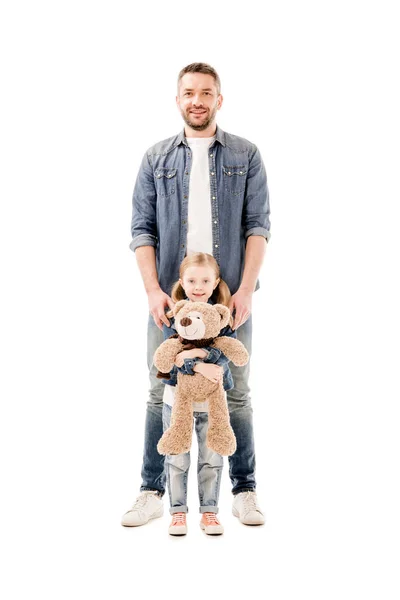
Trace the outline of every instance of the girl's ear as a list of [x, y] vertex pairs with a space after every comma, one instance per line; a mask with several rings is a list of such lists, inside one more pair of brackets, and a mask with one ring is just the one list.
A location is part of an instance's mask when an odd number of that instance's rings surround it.
[[173, 311], [174, 316], [176, 316], [176, 315], [182, 307], [186, 305], [189, 301], [185, 300], [179, 300], [175, 305]]
[[220, 315], [221, 319], [221, 329], [222, 329], [227, 326], [230, 320], [230, 312], [229, 308], [221, 304], [216, 304], [212, 306], [214, 307], [213, 308], [217, 310]]

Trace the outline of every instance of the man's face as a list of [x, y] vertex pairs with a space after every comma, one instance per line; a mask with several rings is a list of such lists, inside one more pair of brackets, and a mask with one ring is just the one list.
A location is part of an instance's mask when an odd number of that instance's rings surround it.
[[221, 94], [218, 93], [214, 78], [210, 75], [201, 73], [186, 73], [181, 79], [179, 84], [178, 95], [176, 99], [178, 107], [187, 126], [197, 131], [203, 131], [214, 121], [217, 111], [221, 107], [223, 99]]

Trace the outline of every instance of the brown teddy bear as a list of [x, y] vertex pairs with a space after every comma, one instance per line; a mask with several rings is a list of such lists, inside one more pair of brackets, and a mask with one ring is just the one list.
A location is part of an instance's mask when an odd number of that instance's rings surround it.
[[[178, 372], [175, 399], [171, 417], [171, 425], [161, 438], [157, 447], [159, 453], [174, 455], [188, 452], [191, 447], [193, 420], [192, 401], [200, 402], [209, 400], [209, 426], [207, 436], [207, 446], [221, 455], [232, 455], [236, 449], [236, 438], [230, 425], [229, 416], [223, 385], [222, 378], [216, 384], [199, 373], [189, 375]], [[162, 373], [169, 373], [173, 368], [177, 355], [191, 344], [195, 347], [211, 347], [220, 349], [226, 357], [237, 366], [243, 366], [248, 362], [249, 356], [247, 350], [239, 340], [226, 336], [218, 337], [220, 330], [229, 324], [230, 312], [226, 306], [219, 304], [212, 305], [207, 303], [181, 300], [174, 306], [175, 325], [178, 335], [170, 337], [161, 344], [154, 355], [154, 364]]]

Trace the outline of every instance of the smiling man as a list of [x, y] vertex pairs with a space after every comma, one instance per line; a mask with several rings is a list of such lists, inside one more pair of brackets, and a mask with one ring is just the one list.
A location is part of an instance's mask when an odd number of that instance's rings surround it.
[[[163, 433], [162, 417], [163, 387], [152, 361], [156, 349], [163, 341], [162, 324], [170, 325], [164, 310], [174, 307], [170, 296], [172, 284], [179, 278], [179, 266], [186, 255], [196, 252], [205, 252], [213, 255], [220, 266], [221, 275], [228, 285], [232, 294], [230, 308], [234, 313], [234, 328], [250, 354], [252, 326], [251, 312], [252, 296], [258, 285], [258, 276], [270, 234], [269, 201], [266, 173], [260, 154], [255, 145], [245, 139], [222, 131], [216, 124], [216, 116], [223, 103], [219, 76], [211, 66], [204, 63], [192, 63], [179, 72], [176, 102], [185, 124], [181, 133], [158, 143], [146, 152], [141, 165], [133, 194], [132, 241], [130, 247], [134, 251], [148, 297], [149, 311], [147, 354], [150, 373], [150, 395], [147, 406], [141, 492], [133, 506], [121, 519], [124, 526], [142, 525], [163, 514], [162, 497], [165, 491], [164, 457], [157, 453], [157, 444]], [[255, 460], [252, 414], [248, 383], [249, 365], [239, 368], [231, 365], [234, 387], [227, 395], [231, 424], [237, 439], [237, 451], [229, 458], [230, 476], [234, 496], [233, 512], [245, 525], [259, 525], [265, 522], [256, 497]]]

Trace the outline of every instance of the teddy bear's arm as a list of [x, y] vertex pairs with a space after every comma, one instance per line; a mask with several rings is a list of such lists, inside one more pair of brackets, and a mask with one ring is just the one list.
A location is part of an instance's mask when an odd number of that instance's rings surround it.
[[243, 366], [248, 363], [249, 357], [248, 352], [243, 344], [238, 340], [234, 338], [226, 337], [222, 336], [216, 338], [213, 343], [213, 346], [221, 350], [226, 357], [230, 360], [237, 366]]
[[157, 349], [154, 356], [153, 362], [157, 369], [163, 373], [169, 373], [172, 369], [174, 365], [177, 354], [183, 350], [183, 346], [181, 342], [176, 338], [169, 339], [164, 341]]

